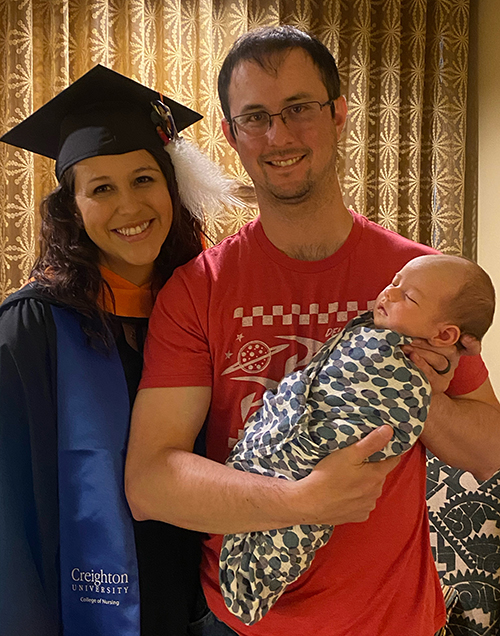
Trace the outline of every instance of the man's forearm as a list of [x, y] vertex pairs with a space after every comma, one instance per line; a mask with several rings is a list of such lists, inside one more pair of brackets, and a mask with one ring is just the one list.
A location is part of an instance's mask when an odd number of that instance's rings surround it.
[[451, 398], [444, 394], [439, 394], [432, 397], [431, 407], [421, 440], [429, 450], [445, 463], [470, 472], [480, 481], [488, 479], [500, 468], [500, 411], [497, 406], [469, 398]]
[[[402, 348], [410, 358], [426, 375], [432, 387], [431, 407], [420, 439], [429, 450], [445, 463], [470, 472], [480, 481], [488, 479], [500, 469], [500, 404], [488, 378], [475, 390], [465, 395], [451, 398], [444, 393], [447, 389], [459, 362], [459, 354], [455, 346], [437, 351], [419, 339], [413, 341], [411, 346], [406, 346]], [[442, 367], [444, 361], [448, 361], [450, 369], [446, 375], [435, 370]], [[469, 341], [468, 347], [475, 356], [478, 352]]]
[[292, 483], [278, 479], [272, 479], [236, 470], [186, 451], [170, 448], [165, 450], [135, 484], [133, 488], [128, 488], [129, 501], [135, 517], [141, 519], [156, 519], [195, 530], [213, 533], [243, 532], [292, 525], [297, 519], [291, 517], [288, 501], [292, 498]]
[[127, 497], [134, 517], [140, 520], [155, 519], [199, 531], [221, 534], [266, 530], [304, 523], [327, 523], [335, 525], [366, 520], [381, 493], [386, 474], [399, 462], [397, 457], [378, 463], [365, 463], [364, 459], [384, 446], [390, 438], [391, 432], [387, 426], [388, 432], [380, 429], [357, 444], [332, 454], [317, 465], [307, 477], [297, 482], [242, 472], [183, 450], [172, 448], [163, 449], [150, 458], [146, 465], [128, 467], [126, 474]]

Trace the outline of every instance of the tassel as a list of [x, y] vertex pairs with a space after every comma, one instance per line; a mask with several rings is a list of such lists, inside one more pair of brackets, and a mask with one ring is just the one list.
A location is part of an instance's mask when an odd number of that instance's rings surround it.
[[245, 186], [225, 175], [220, 167], [212, 161], [198, 147], [179, 136], [172, 114], [168, 106], [158, 100], [150, 103], [153, 108], [151, 116], [160, 137], [164, 143], [164, 150], [169, 153], [174, 169], [181, 201], [184, 206], [199, 222], [202, 227], [206, 227], [208, 221], [221, 223], [227, 214], [225, 207], [249, 207], [250, 198], [245, 191]]

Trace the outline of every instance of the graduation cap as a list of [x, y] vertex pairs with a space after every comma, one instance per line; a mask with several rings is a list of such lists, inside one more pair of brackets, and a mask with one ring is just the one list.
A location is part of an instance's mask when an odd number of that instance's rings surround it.
[[1, 137], [0, 141], [52, 158], [56, 160], [56, 175], [59, 180], [66, 169], [83, 159], [99, 155], [121, 154], [141, 149], [162, 150], [165, 144], [157, 130], [158, 116], [151, 103], [159, 100], [169, 108], [177, 130], [183, 130], [202, 118], [200, 114], [102, 65], [97, 65], [22, 122]]

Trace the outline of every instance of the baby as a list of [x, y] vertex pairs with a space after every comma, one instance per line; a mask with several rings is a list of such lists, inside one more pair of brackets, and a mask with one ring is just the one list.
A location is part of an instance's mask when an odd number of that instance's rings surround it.
[[[460, 257], [428, 254], [410, 261], [376, 299], [373, 310], [354, 319], [338, 334], [325, 343], [305, 369], [285, 377], [276, 389], [265, 393], [262, 408], [252, 416], [246, 424], [243, 437], [234, 448], [226, 463], [236, 469], [292, 480], [304, 478], [321, 459], [333, 451], [354, 443], [379, 426], [390, 423], [394, 432], [392, 439], [383, 450], [370, 457], [368, 461], [377, 461], [408, 451], [422, 432], [430, 403], [430, 386], [426, 377], [403, 353], [401, 346], [411, 343], [412, 337], [424, 338], [433, 347], [460, 346], [460, 336], [468, 334], [480, 341], [492, 322], [495, 303], [495, 292], [489, 276], [476, 264]], [[329, 540], [334, 527], [327, 525], [301, 525], [281, 529], [225, 536], [220, 557], [220, 585], [228, 609], [248, 625], [261, 619], [281, 595], [285, 588], [309, 568], [317, 550]], [[444, 375], [451, 367], [447, 368], [436, 372]]]

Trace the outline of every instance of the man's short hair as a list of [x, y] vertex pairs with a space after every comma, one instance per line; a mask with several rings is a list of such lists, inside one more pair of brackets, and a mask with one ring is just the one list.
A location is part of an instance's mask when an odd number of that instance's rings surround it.
[[462, 334], [467, 334], [481, 340], [491, 325], [493, 320], [495, 305], [495, 290], [489, 275], [478, 265], [471, 260], [460, 257], [454, 257], [466, 262], [465, 281], [455, 296], [449, 300], [446, 308], [447, 318], [459, 327]]
[[276, 66], [276, 57], [284, 54], [289, 50], [299, 48], [308, 53], [320, 72], [324, 84], [327, 90], [329, 100], [334, 100], [340, 97], [340, 82], [337, 66], [334, 58], [326, 46], [316, 38], [292, 26], [284, 25], [276, 27], [264, 27], [249, 32], [239, 37], [235, 42], [226, 57], [220, 71], [218, 81], [218, 89], [220, 101], [225, 118], [230, 122], [231, 118], [229, 99], [229, 87], [234, 69], [240, 62], [248, 60], [255, 62], [268, 71], [277, 69], [281, 61], [279, 56]]

